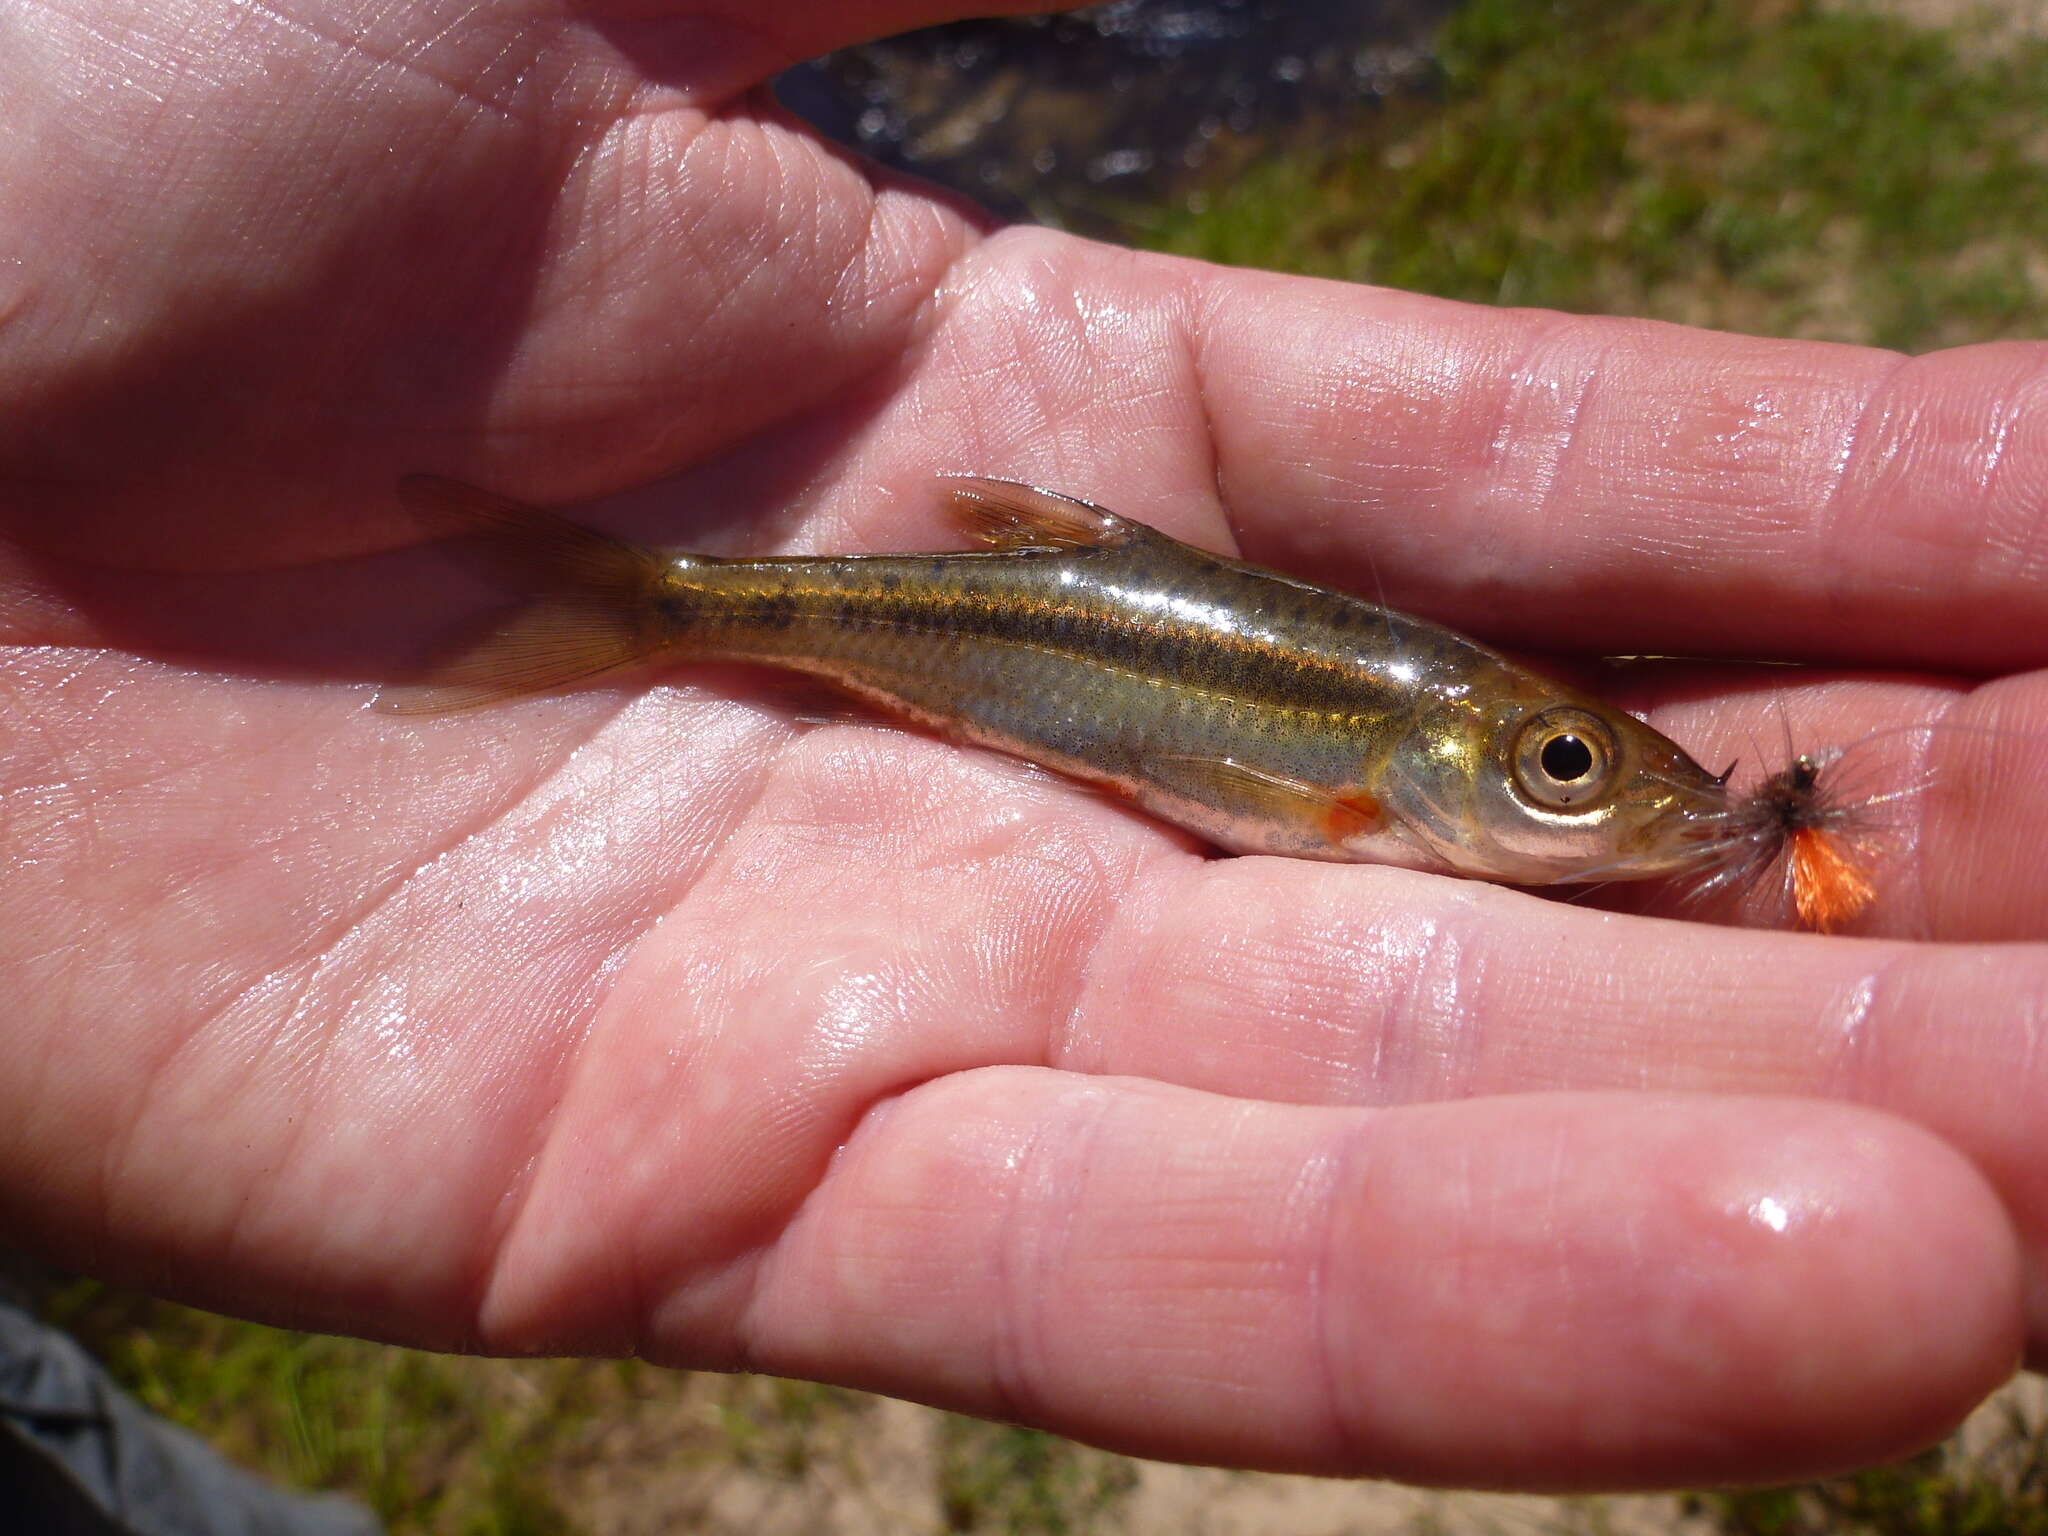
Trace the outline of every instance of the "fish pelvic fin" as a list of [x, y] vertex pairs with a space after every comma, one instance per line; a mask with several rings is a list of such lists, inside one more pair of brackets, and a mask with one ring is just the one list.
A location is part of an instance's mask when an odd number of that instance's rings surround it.
[[477, 557], [534, 593], [526, 605], [413, 682], [382, 689], [371, 706], [382, 714], [408, 715], [456, 712], [542, 692], [632, 666], [659, 650], [683, 619], [689, 596], [676, 576], [696, 559], [665, 554], [606, 535], [511, 498], [442, 477], [419, 475], [400, 481], [400, 497], [425, 533], [467, 538]]
[[940, 479], [950, 513], [967, 532], [998, 551], [1125, 546], [1152, 533], [1147, 527], [1093, 504], [1012, 481], [972, 476], [950, 476]]
[[1336, 848], [1357, 837], [1387, 830], [1391, 822], [1387, 809], [1380, 799], [1359, 786], [1339, 787], [1316, 784], [1224, 757], [1177, 754], [1146, 758], [1146, 767], [1157, 780], [1206, 803], [1232, 803], [1250, 808], [1282, 824], [1310, 833]]

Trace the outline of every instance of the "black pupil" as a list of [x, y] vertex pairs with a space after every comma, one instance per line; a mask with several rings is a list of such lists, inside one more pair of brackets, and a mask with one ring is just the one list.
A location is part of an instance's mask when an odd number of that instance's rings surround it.
[[1573, 734], [1560, 734], [1547, 742], [1542, 749], [1540, 760], [1544, 772], [1554, 780], [1567, 783], [1581, 779], [1592, 770], [1594, 760], [1593, 753], [1583, 740]]

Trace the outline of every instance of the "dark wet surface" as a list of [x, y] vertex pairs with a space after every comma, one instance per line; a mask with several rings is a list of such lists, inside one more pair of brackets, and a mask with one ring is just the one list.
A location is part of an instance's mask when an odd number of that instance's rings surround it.
[[1203, 188], [1262, 154], [1335, 133], [1392, 95], [1427, 90], [1432, 80], [1431, 37], [1456, 0], [1118, 0], [1087, 11], [1059, 16], [960, 22], [841, 51], [787, 73], [777, 87], [785, 103], [840, 141], [974, 197], [1004, 214], [1095, 232], [1122, 228], [1149, 208], [1201, 199]]

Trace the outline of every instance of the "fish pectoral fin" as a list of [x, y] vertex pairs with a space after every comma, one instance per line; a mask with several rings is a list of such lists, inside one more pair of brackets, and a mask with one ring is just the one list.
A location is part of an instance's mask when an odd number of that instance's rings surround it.
[[1236, 804], [1283, 823], [1312, 829], [1334, 846], [1387, 827], [1387, 811], [1379, 799], [1361, 788], [1320, 785], [1223, 757], [1177, 755], [1147, 758], [1146, 767], [1157, 781], [1206, 804]]
[[1143, 525], [1088, 502], [1011, 481], [971, 476], [941, 478], [950, 512], [969, 533], [999, 551], [1124, 546], [1152, 532]]

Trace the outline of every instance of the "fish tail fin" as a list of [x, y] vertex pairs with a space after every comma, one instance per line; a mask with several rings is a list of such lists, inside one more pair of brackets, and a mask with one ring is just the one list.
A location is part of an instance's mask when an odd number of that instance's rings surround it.
[[424, 531], [467, 539], [480, 559], [535, 593], [530, 601], [482, 638], [432, 668], [417, 682], [383, 688], [372, 705], [380, 713], [404, 715], [456, 712], [550, 690], [642, 662], [666, 642], [687, 599], [673, 577], [694, 560], [631, 544], [507, 497], [441, 477], [420, 475], [400, 481], [400, 497]]

